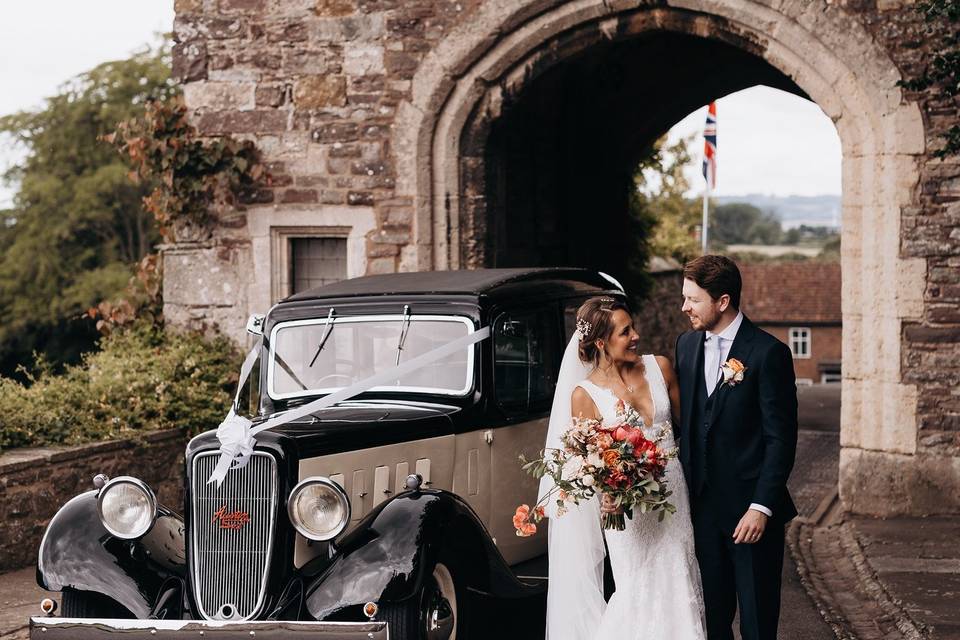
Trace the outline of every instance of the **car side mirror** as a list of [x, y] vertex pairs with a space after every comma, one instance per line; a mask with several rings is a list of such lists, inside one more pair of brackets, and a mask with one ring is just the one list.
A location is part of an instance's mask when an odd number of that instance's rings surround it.
[[252, 314], [249, 318], [246, 327], [246, 331], [251, 334], [260, 336], [263, 335], [263, 330], [265, 318], [265, 314]]

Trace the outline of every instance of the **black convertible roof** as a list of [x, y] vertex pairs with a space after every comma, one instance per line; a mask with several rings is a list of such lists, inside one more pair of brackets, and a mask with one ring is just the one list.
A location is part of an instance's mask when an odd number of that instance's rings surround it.
[[301, 292], [289, 297], [285, 301], [302, 301], [326, 298], [338, 298], [356, 296], [420, 294], [458, 294], [477, 295], [490, 294], [499, 287], [523, 283], [535, 284], [544, 282], [571, 281], [586, 283], [605, 289], [619, 289], [612, 280], [607, 279], [597, 271], [577, 268], [500, 268], [494, 269], [411, 272], [358, 277]]

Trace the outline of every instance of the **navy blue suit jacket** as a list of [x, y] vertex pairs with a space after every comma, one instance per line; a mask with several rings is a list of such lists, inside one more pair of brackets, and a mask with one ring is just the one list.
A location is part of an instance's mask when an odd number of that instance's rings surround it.
[[[727, 357], [740, 360], [746, 367], [744, 381], [734, 386], [722, 385], [714, 393], [712, 416], [703, 435], [706, 469], [698, 469], [709, 488], [708, 494], [715, 503], [712, 508], [720, 517], [721, 527], [732, 529], [753, 502], [772, 510], [774, 522], [784, 523], [798, 514], [787, 487], [787, 481], [795, 460], [797, 437], [797, 399], [792, 355], [788, 347], [744, 317]], [[704, 351], [705, 331], [692, 331], [679, 336], [676, 346], [676, 360], [681, 399], [681, 422], [679, 432], [680, 459], [688, 479], [694, 476], [692, 465], [701, 463], [690, 455], [689, 439], [697, 432], [690, 423], [696, 389], [695, 385], [704, 385]]]

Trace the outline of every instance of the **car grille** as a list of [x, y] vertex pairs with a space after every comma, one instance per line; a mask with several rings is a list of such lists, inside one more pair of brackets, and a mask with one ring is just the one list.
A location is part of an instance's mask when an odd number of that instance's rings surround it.
[[192, 485], [192, 529], [191, 540], [194, 593], [201, 616], [213, 620], [244, 620], [255, 616], [263, 605], [271, 556], [277, 495], [277, 480], [276, 463], [271, 455], [255, 451], [246, 466], [229, 471], [221, 487], [207, 483], [219, 457], [219, 452], [199, 453], [193, 460]]

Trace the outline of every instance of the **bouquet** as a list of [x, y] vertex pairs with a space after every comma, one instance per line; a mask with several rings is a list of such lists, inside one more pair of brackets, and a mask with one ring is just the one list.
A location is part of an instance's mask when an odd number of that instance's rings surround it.
[[615, 512], [602, 514], [603, 529], [624, 530], [625, 518], [632, 518], [634, 513], [658, 512], [661, 522], [667, 513], [673, 514], [677, 509], [667, 500], [671, 494], [664, 479], [667, 462], [677, 454], [675, 447], [666, 451], [659, 446], [670, 426], [663, 427], [651, 441], [643, 432], [644, 421], [638, 412], [621, 400], [616, 405], [617, 423], [609, 427], [593, 419], [574, 418], [571, 425], [561, 436], [562, 449], [542, 450], [539, 458], [531, 461], [519, 456], [524, 469], [537, 479], [549, 475], [556, 485], [532, 509], [527, 505], [520, 505], [514, 514], [513, 523], [518, 536], [529, 536], [536, 532], [536, 526], [545, 516], [544, 506], [551, 499], [556, 500], [558, 518], [567, 511], [569, 503], [577, 504], [600, 494], [608, 495]]

